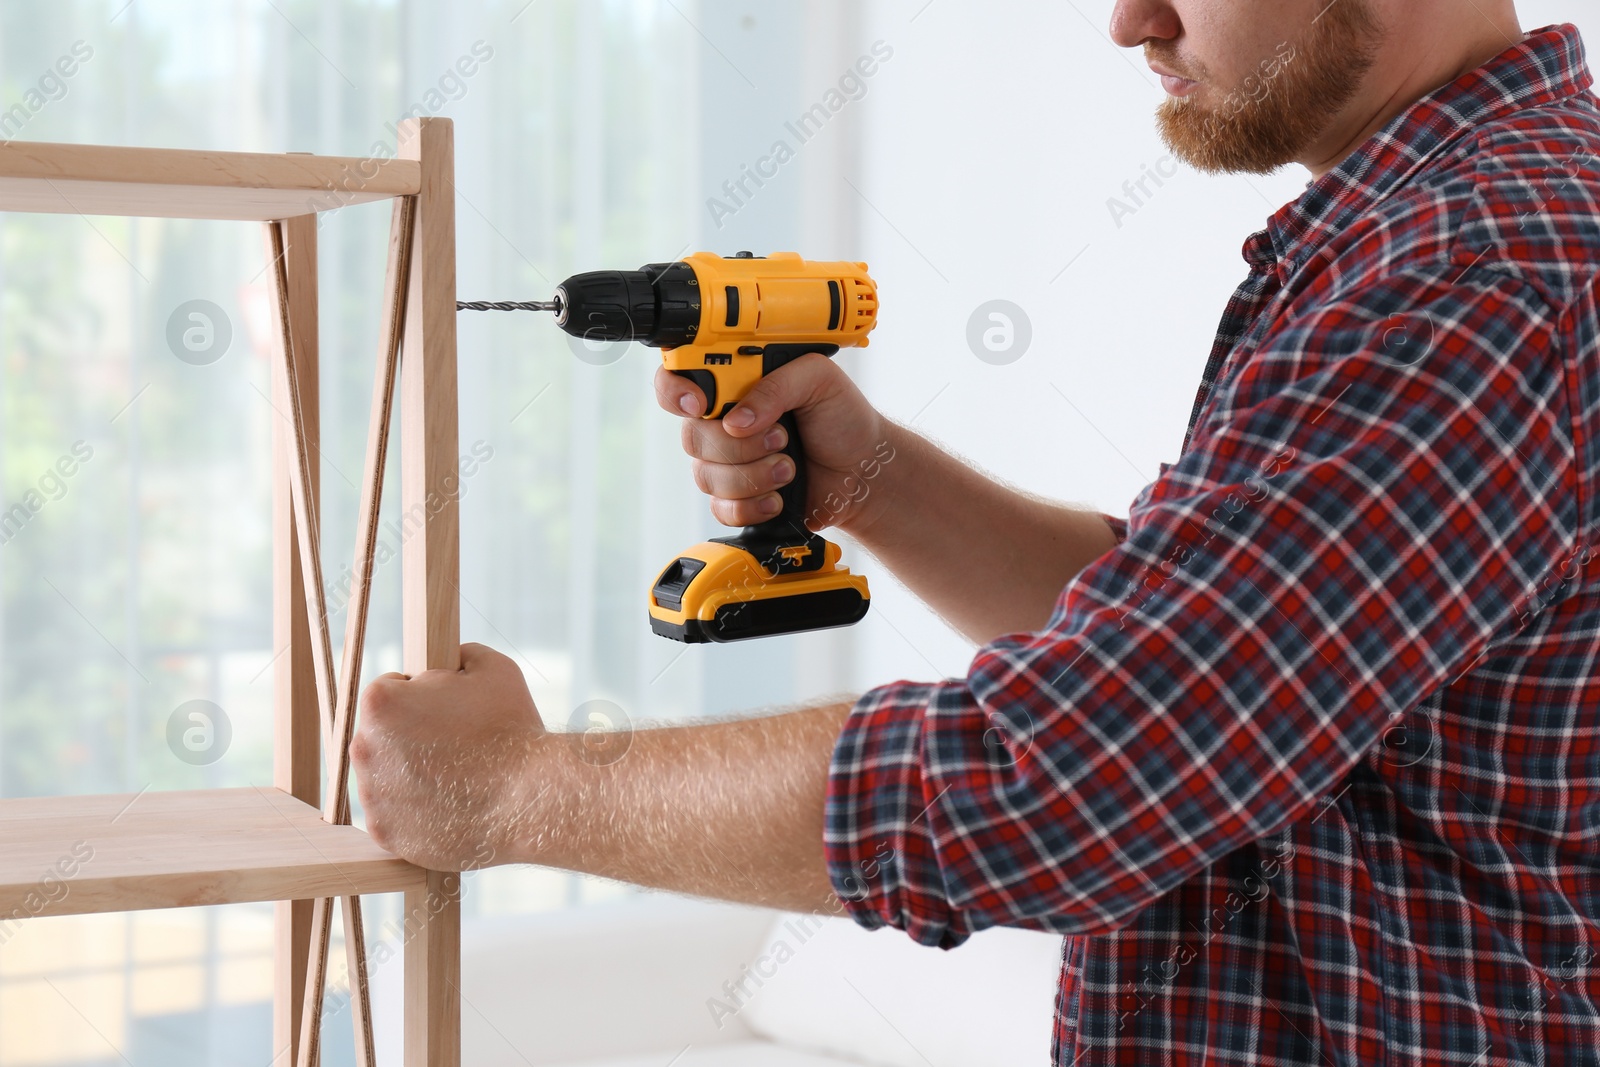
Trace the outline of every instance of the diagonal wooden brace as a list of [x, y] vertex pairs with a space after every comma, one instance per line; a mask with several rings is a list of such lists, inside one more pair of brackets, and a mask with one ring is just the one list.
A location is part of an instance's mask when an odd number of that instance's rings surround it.
[[[330, 638], [322, 589], [317, 518], [309, 493], [310, 460], [298, 398], [293, 324], [289, 321], [282, 224], [267, 223], [268, 251], [275, 269], [274, 304], [281, 340], [281, 358], [275, 363], [291, 400], [289, 417], [295, 428], [291, 482], [302, 558], [306, 560], [307, 607], [315, 622], [313, 648], [322, 650], [317, 662], [318, 688], [326, 728], [329, 787], [324, 800], [324, 821], [349, 823], [349, 747], [359, 690], [383, 477], [398, 369], [415, 205], [414, 198], [400, 197], [394, 202], [382, 347], [377, 368], [354, 565], [356, 587], [347, 625], [337, 688], [332, 679]], [[320, 1061], [320, 1020], [324, 999], [333, 898], [314, 901], [298, 1049], [298, 1067], [315, 1067]], [[359, 897], [345, 896], [343, 913], [357, 1061], [365, 1067], [374, 1067], [369, 991]]]

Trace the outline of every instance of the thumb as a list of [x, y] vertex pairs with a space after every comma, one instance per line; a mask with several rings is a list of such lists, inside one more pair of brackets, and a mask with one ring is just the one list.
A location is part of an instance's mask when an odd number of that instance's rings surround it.
[[472, 642], [460, 644], [459, 657], [462, 671], [469, 674], [493, 669], [512, 661], [502, 653], [484, 644]]
[[837, 369], [831, 360], [820, 353], [809, 353], [798, 358], [762, 378], [721, 421], [732, 437], [749, 437], [765, 430], [772, 425], [786, 412], [805, 407], [819, 399], [825, 394]]

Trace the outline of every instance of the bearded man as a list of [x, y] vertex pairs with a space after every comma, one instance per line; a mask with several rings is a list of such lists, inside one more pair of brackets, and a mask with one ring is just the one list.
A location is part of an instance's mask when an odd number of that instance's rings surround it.
[[[1223, 314], [1180, 453], [1119, 517], [1045, 502], [996, 482], [879, 414], [829, 359], [811, 354], [770, 375], [722, 421], [685, 418], [683, 439], [717, 519], [738, 526], [767, 518], [792, 470], [778, 416], [794, 410], [805, 435], [812, 502], [847, 495], [844, 480], [887, 441], [894, 458], [836, 522], [979, 647], [965, 677], [879, 686], [856, 699], [746, 720], [638, 731], [624, 761], [593, 761], [543, 727], [516, 666], [481, 645], [464, 648], [462, 671], [382, 677], [369, 688], [353, 754], [372, 835], [419, 865], [456, 870], [483, 855], [581, 870], [687, 893], [850, 917], [945, 949], [992, 925], [1066, 934], [1056, 1022], [1056, 1064], [1597, 1064], [1600, 1054], [1600, 566], [1600, 110], [1575, 26], [1521, 31], [1512, 0], [1118, 0], [1111, 37], [1143, 52], [1169, 94], [1156, 119], [1173, 156], [1204, 172], [1263, 173], [1298, 163], [1312, 180], [1243, 245], [1248, 272]], [[656, 386], [663, 407], [688, 416], [704, 410], [693, 384], [663, 371]]]

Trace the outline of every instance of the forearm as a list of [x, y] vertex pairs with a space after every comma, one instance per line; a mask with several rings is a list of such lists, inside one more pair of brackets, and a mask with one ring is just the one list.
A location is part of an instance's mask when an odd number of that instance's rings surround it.
[[745, 720], [635, 731], [624, 756], [610, 763], [585, 760], [581, 735], [547, 734], [537, 742], [523, 791], [507, 823], [507, 852], [515, 860], [585, 872], [660, 889], [804, 912], [834, 912], [838, 907], [823, 858], [823, 817], [828, 770], [833, 748], [851, 705], [838, 703]]
[[972, 641], [982, 644], [1004, 633], [1038, 630], [1045, 625], [1060, 590], [1088, 564], [1115, 546], [1115, 535], [1096, 511], [1072, 508], [1033, 497], [992, 480], [902, 425], [890, 423], [887, 433], [896, 454], [871, 492], [881, 494], [861, 528], [847, 530], [916, 594]]

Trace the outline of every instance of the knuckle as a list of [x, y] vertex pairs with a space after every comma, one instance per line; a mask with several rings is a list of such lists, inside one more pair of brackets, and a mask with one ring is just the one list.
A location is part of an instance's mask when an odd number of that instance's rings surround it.
[[700, 433], [700, 428], [696, 421], [686, 419], [682, 424], [681, 434], [682, 446], [686, 454], [693, 458], [703, 458], [703, 445]]
[[691, 476], [694, 483], [701, 492], [710, 495], [714, 495], [713, 481], [711, 477], [710, 465], [703, 461], [696, 459], [691, 466]]
[[776, 486], [777, 482], [774, 475], [775, 459], [764, 458], [745, 465], [741, 470], [743, 491], [742, 496], [746, 498], [757, 497]]
[[364, 725], [358, 725], [352, 736], [348, 751], [353, 764], [360, 766], [364, 766], [369, 764], [374, 754], [374, 744], [367, 730]]
[[769, 406], [780, 402], [783, 392], [782, 383], [774, 381], [769, 374], [756, 383], [746, 395], [740, 404], [762, 412]]
[[716, 495], [725, 499], [736, 501], [748, 496], [750, 492], [750, 473], [744, 464], [728, 467], [728, 472]]
[[355, 788], [356, 798], [364, 815], [369, 828], [376, 815], [375, 797], [362, 775], [357, 774], [355, 778]]
[[386, 718], [392, 713], [394, 702], [391, 688], [383, 683], [375, 681], [363, 691], [360, 702], [363, 723], [373, 724]]
[[470, 643], [463, 648], [470, 651], [469, 655], [476, 665], [482, 669], [490, 671], [502, 671], [515, 665], [509, 656], [499, 650], [480, 643]]
[[768, 485], [773, 488], [779, 488], [792, 480], [794, 472], [790, 469], [790, 464], [786, 457], [779, 454], [773, 456], [766, 461], [765, 478]]

